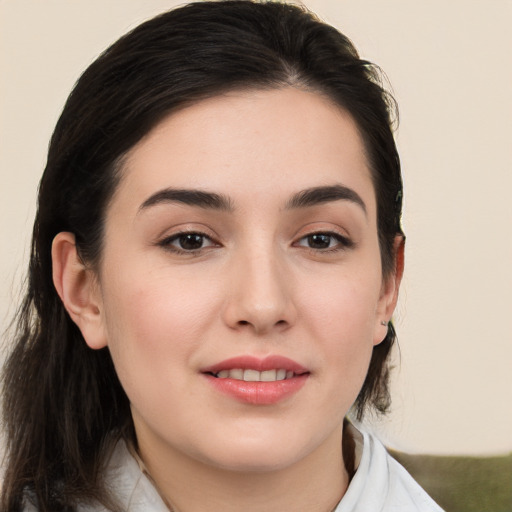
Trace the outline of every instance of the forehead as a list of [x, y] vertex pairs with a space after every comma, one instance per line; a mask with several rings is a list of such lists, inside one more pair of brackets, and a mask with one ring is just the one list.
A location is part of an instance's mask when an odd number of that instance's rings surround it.
[[235, 201], [249, 201], [257, 195], [268, 198], [289, 195], [299, 190], [316, 186], [339, 184], [355, 189], [373, 209], [373, 186], [362, 140], [356, 124], [350, 115], [321, 94], [290, 88], [232, 92], [202, 101], [168, 116], [134, 147], [127, 154], [123, 165], [121, 182], [116, 195], [127, 195], [140, 203], [156, 191], [167, 187], [205, 189], [233, 196]]

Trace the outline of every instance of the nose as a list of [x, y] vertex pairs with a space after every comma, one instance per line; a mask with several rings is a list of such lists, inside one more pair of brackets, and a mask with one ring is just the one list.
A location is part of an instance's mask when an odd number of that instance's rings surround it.
[[228, 299], [224, 310], [224, 321], [230, 328], [238, 330], [249, 330], [258, 335], [264, 335], [274, 331], [282, 332], [294, 324], [297, 314], [292, 295], [293, 282], [285, 264], [276, 252], [252, 250], [250, 254], [246, 254], [231, 263], [230, 272]]

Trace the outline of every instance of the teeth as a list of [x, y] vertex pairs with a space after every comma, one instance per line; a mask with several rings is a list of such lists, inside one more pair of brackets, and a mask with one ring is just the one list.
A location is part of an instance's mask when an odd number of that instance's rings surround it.
[[231, 370], [225, 370], [227, 371], [229, 376], [233, 379], [240, 380], [244, 380], [243, 375], [244, 377], [244, 370], [242, 369], [233, 369]]
[[250, 369], [246, 369], [243, 374], [243, 380], [247, 382], [251, 382], [260, 381], [261, 379], [261, 373], [255, 370]]
[[252, 369], [233, 369], [229, 370], [222, 370], [216, 374], [216, 378], [229, 378], [237, 380], [242, 380], [248, 382], [274, 382], [292, 378], [295, 375], [293, 371], [288, 371], [284, 369], [277, 369], [262, 371], [262, 372]]
[[262, 371], [260, 374], [260, 380], [262, 381], [269, 382], [277, 380], [276, 378], [277, 370], [268, 370], [266, 371]]

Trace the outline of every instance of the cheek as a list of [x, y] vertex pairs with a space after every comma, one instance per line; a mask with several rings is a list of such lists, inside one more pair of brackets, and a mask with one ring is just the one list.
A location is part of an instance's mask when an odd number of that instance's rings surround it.
[[318, 353], [323, 362], [332, 369], [332, 380], [342, 380], [344, 385], [352, 383], [357, 387], [365, 378], [374, 343], [374, 334], [381, 281], [379, 274], [370, 272], [359, 272], [355, 271], [324, 280], [324, 286], [311, 286], [309, 293], [303, 295], [301, 309], [304, 320], [304, 324], [310, 333], [309, 337], [317, 341], [320, 345]]
[[[203, 280], [195, 279], [186, 272], [172, 271], [168, 269], [146, 272], [142, 269], [138, 272], [132, 268], [125, 271], [121, 269], [111, 281], [104, 295], [108, 320], [112, 320], [111, 325], [114, 332], [120, 330], [127, 331], [130, 338], [151, 343], [166, 343], [171, 339], [180, 338], [187, 332], [193, 334], [197, 326], [203, 323], [209, 313], [209, 307], [214, 301], [215, 291]], [[127, 280], [124, 276], [131, 276]]]
[[338, 331], [340, 335], [364, 337], [373, 328], [378, 305], [381, 287], [381, 279], [380, 274], [366, 267], [359, 271], [355, 268], [332, 273], [315, 280], [305, 287], [301, 297], [301, 310], [303, 314], [310, 317], [310, 321], [319, 328], [334, 331]]
[[120, 378], [127, 387], [133, 375], [142, 380], [156, 377], [170, 380], [174, 370], [187, 364], [195, 349], [200, 345], [202, 336], [213, 318], [212, 310], [215, 306], [215, 294], [211, 287], [199, 285], [192, 280], [171, 278], [162, 273], [146, 274], [142, 272], [134, 274], [132, 270], [129, 274], [119, 271], [118, 276], [133, 275], [132, 279], [112, 279], [104, 293], [105, 320], [109, 348]]

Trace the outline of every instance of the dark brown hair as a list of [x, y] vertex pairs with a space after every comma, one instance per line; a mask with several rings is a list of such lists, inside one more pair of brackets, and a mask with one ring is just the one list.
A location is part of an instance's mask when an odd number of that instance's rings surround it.
[[[351, 114], [361, 132], [371, 169], [377, 201], [377, 221], [384, 276], [392, 271], [394, 262], [393, 241], [402, 231], [400, 225], [402, 189], [400, 165], [393, 137], [394, 101], [382, 87], [380, 70], [359, 57], [351, 42], [334, 28], [323, 23], [303, 8], [282, 3], [237, 1], [198, 2], [167, 12], [140, 25], [105, 51], [82, 75], [67, 101], [51, 139], [46, 167], [40, 184], [37, 214], [34, 227], [26, 296], [18, 314], [14, 345], [3, 374], [3, 408], [7, 439], [7, 465], [1, 501], [2, 511], [20, 510], [23, 494], [31, 494], [41, 511], [73, 510], [77, 503], [93, 500], [112, 506], [100, 477], [102, 465], [119, 436], [134, 436], [128, 400], [119, 382], [108, 350], [89, 350], [80, 332], [65, 311], [52, 282], [51, 243], [56, 234], [65, 230], [75, 234], [80, 257], [94, 268], [101, 255], [104, 214], [120, 177], [120, 164], [124, 154], [166, 116], [180, 108], [232, 89], [296, 87], [320, 92]], [[387, 357], [396, 337], [391, 323], [385, 340], [374, 348], [368, 374], [353, 409], [359, 419], [370, 405], [382, 412], [389, 406]]]

